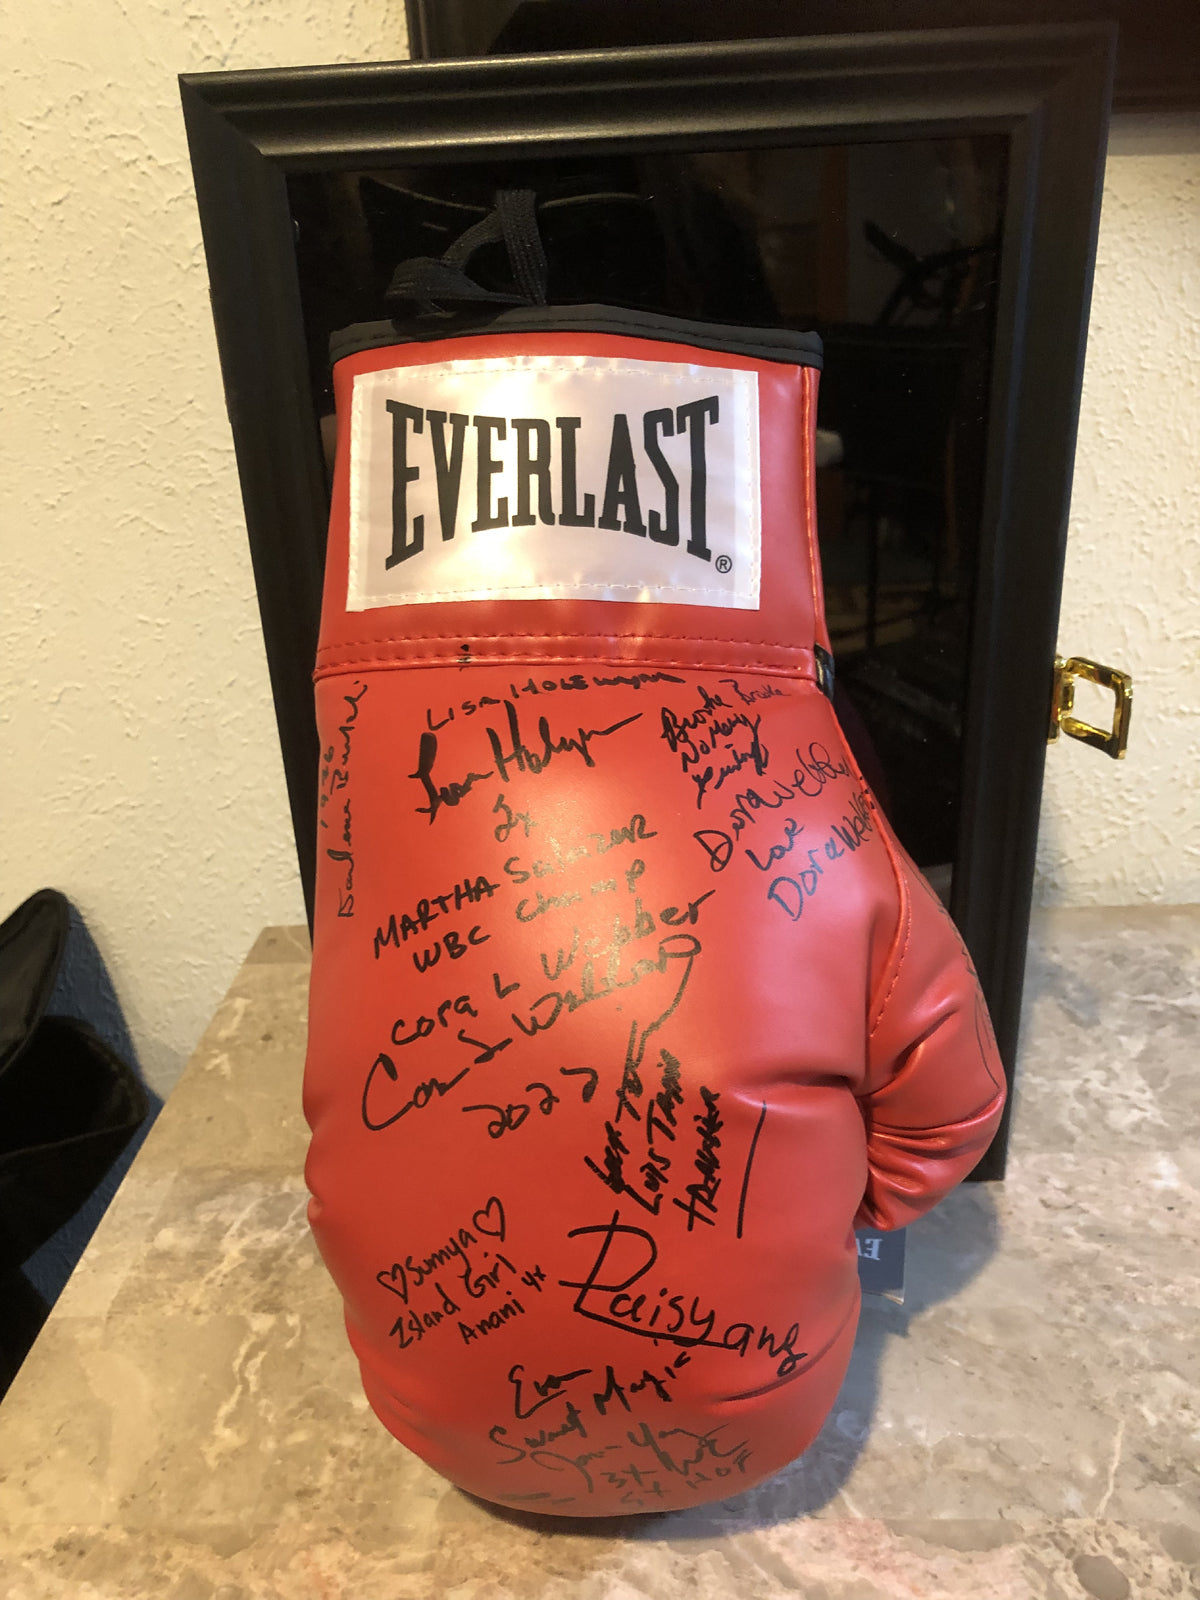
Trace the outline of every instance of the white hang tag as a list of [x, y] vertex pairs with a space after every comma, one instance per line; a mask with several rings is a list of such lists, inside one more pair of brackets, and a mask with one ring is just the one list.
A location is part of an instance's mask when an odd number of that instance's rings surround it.
[[524, 355], [389, 369], [356, 376], [351, 417], [349, 609], [466, 600], [563, 599], [654, 602], [754, 610], [760, 605], [761, 523], [757, 373], [738, 370], [617, 358]]

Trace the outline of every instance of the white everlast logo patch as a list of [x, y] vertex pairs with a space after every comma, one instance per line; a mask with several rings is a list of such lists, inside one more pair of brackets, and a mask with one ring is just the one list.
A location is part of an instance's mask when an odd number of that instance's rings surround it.
[[356, 377], [351, 407], [349, 610], [451, 600], [576, 598], [758, 609], [761, 545], [757, 374], [743, 371], [600, 357], [516, 356], [377, 371]]

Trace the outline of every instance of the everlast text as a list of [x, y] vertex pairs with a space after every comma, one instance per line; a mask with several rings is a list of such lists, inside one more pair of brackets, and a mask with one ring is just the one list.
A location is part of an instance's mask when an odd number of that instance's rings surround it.
[[[711, 562], [706, 520], [707, 471], [706, 437], [721, 421], [718, 396], [712, 395], [676, 407], [612, 415], [604, 483], [579, 484], [581, 416], [505, 417], [424, 409], [392, 398], [383, 401], [391, 419], [392, 463], [392, 542], [384, 565], [389, 569], [418, 555], [426, 547], [426, 514], [409, 514], [409, 486], [435, 480], [441, 540], [452, 541], [470, 510], [471, 532], [540, 524], [621, 531], [668, 546], [680, 546], [700, 561]], [[663, 449], [663, 440], [687, 437], [690, 481], [682, 495], [679, 478]], [[464, 455], [468, 429], [472, 429], [476, 465], [474, 491], [463, 506]]]

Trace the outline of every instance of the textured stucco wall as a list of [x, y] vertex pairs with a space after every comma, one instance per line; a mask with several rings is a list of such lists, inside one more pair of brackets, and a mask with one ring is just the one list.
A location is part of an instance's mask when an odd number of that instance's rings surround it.
[[159, 0], [57, 0], [4, 7], [1, 308], [3, 427], [0, 431], [0, 592], [4, 632], [0, 697], [0, 900], [5, 910], [43, 883], [61, 887], [80, 907], [110, 971], [145, 1073], [160, 1092], [170, 1088], [257, 930], [266, 922], [301, 923], [303, 911], [230, 436], [224, 408], [176, 77], [178, 72], [405, 56], [404, 0], [304, 0], [299, 4], [204, 0], [182, 7]]
[[[1200, 119], [1118, 118], [1110, 139], [1085, 371], [1060, 630], [1060, 653], [1086, 656], [1133, 672], [1134, 708], [1129, 751], [1121, 764], [1073, 741], [1062, 740], [1048, 754], [1039, 843], [1038, 898], [1045, 904], [1195, 903], [1200, 900]], [[1076, 704], [1092, 721], [1108, 720], [1110, 701], [1095, 690]]]
[[[258, 927], [303, 916], [230, 439], [224, 412], [175, 76], [180, 71], [403, 56], [403, 0], [328, 0], [298, 8], [200, 0], [189, 6], [61, 1], [5, 11], [4, 255], [0, 270], [5, 426], [0, 432], [0, 585], [4, 616], [0, 894], [5, 908], [45, 882], [59, 886], [78, 903], [108, 964], [145, 1072], [166, 1093]], [[1060, 900], [1198, 899], [1195, 488], [1198, 420], [1196, 256], [1200, 170], [1194, 129], [1141, 132], [1110, 164], [1083, 419], [1064, 645], [1134, 669], [1140, 689], [1133, 745], [1124, 769], [1073, 746], [1051, 756], [1042, 858], [1042, 898]]]

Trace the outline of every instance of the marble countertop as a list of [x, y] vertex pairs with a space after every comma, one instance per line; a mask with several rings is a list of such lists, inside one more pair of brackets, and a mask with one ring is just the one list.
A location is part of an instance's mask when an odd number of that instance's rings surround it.
[[1009, 1177], [1003, 1185], [966, 1185], [910, 1232], [906, 1304], [867, 1300], [848, 1379], [819, 1440], [790, 1470], [737, 1499], [659, 1518], [569, 1524], [494, 1512], [453, 1489], [401, 1448], [369, 1414], [340, 1321], [340, 1304], [306, 1231], [300, 1094], [308, 952], [302, 932], [272, 929], [260, 936], [0, 1410], [0, 1594], [7, 1600], [510, 1600], [753, 1600], [796, 1595], [811, 1600], [1139, 1600], [1200, 1595], [1200, 1258], [1195, 1233], [1200, 1206], [1200, 907], [1046, 913], [1034, 923]]

